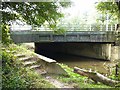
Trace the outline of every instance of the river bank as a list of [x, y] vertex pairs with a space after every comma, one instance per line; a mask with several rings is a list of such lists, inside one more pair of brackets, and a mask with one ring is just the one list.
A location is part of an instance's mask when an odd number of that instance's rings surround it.
[[[47, 73], [42, 75], [42, 77], [40, 74], [40, 77], [38, 81], [38, 82], [35, 81], [37, 80], [35, 80], [33, 86], [36, 83], [36, 86], [39, 88], [50, 88], [48, 87], [56, 88], [60, 88], [60, 87], [63, 88], [61, 87], [66, 88], [66, 87], [69, 88], [112, 88], [109, 86], [107, 86], [100, 83], [95, 83], [92, 81], [83, 76], [76, 74], [73, 72], [73, 68], [71, 68], [68, 66], [64, 64], [59, 63], [57, 63], [61, 65], [68, 74], [68, 76], [53, 74], [51, 74]], [[26, 47], [24, 47], [21, 45], [12, 45], [8, 47], [4, 47], [5, 49], [3, 50], [7, 51], [7, 54], [10, 54], [10, 52], [15, 52], [16, 50], [16, 52], [21, 54], [21, 53], [29, 56], [31, 52], [33, 53], [35, 53], [31, 51], [26, 49]], [[28, 75], [29, 76], [28, 80], [30, 78], [30, 81], [35, 79], [33, 78], [31, 78], [32, 77], [33, 77], [35, 76], [32, 74], [36, 73], [32, 71], [30, 71], [31, 73], [30, 75], [32, 75], [34, 76], [30, 76]], [[14, 61], [13, 63], [10, 64], [14, 65], [12, 64], [16, 65]], [[10, 83], [7, 83], [6, 86], [7, 87]], [[18, 75], [19, 77], [23, 76], [23, 75], [19, 75], [21, 76]], [[19, 82], [19, 79], [18, 79], [16, 83]], [[42, 80], [44, 82], [41, 82], [41, 78]], [[25, 68], [27, 67], [23, 67], [21, 68]], [[24, 72], [20, 72], [22, 73], [24, 74]], [[16, 76], [16, 75], [14, 76], [15, 78]], [[11, 81], [14, 82], [14, 81], [15, 80]], [[39, 84], [37, 84], [37, 83], [39, 82]], [[58, 85], [55, 84], [59, 83], [58, 84]], [[16, 70], [15, 72], [17, 72]], [[4, 83], [6, 83], [5, 81]], [[56, 87], [57, 85], [58, 87]], [[25, 86], [25, 83], [24, 84]], [[41, 86], [42, 85], [44, 86]], [[39, 81], [40, 80], [40, 82]]]
[[[120, 47], [118, 46], [112, 46], [111, 51], [111, 58], [110, 62], [109, 60], [104, 60], [91, 58], [79, 56], [77, 55], [67, 54], [61, 53], [54, 55], [54, 58], [57, 62], [65, 64], [72, 68], [76, 66], [80, 68], [91, 69], [99, 72], [100, 73], [101, 73], [107, 76], [111, 75], [113, 71], [114, 73], [115, 69], [116, 63], [117, 65], [120, 60], [118, 60], [120, 57]], [[23, 44], [23, 46], [27, 47], [29, 50], [34, 51], [34, 43], [25, 43], [27, 44]]]

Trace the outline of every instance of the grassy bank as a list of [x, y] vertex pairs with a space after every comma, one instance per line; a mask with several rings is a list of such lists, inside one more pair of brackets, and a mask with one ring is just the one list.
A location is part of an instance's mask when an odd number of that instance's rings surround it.
[[25, 53], [29, 55], [32, 52], [30, 52], [24, 48], [20, 46], [14, 45], [16, 44], [12, 44], [9, 46], [2, 46], [2, 87], [5, 88], [15, 88], [13, 89], [20, 88], [53, 88], [55, 87], [48, 82], [44, 80], [44, 78], [33, 70], [31, 70], [28, 68], [23, 68], [21, 62], [17, 60], [17, 58], [13, 55], [16, 53]]
[[[41, 75], [37, 73], [33, 70], [31, 70], [28, 68], [23, 67], [20, 61], [19, 62], [15, 56], [16, 52], [18, 54], [24, 54], [28, 56], [30, 56], [35, 53], [34, 52], [27, 49], [29, 47], [27, 47], [23, 45], [18, 45], [12, 44], [8, 46], [2, 46], [2, 77], [3, 84], [2, 82], [2, 87], [7, 88], [55, 88], [55, 87], [45, 80]], [[95, 83], [90, 79], [89, 79], [86, 77], [80, 75], [73, 72], [73, 69], [68, 67], [67, 65], [59, 63], [59, 65], [65, 69], [68, 74], [68, 76], [60, 75], [52, 75], [54, 74], [50, 75], [55, 79], [61, 82], [62, 83], [68, 84], [74, 87], [75, 88], [112, 88], [112, 87], [104, 85], [101, 83]]]
[[110, 88], [112, 87], [104, 85], [101, 83], [96, 83], [90, 79], [87, 78], [87, 77], [79, 75], [79, 74], [74, 73], [72, 68], [70, 68], [66, 65], [62, 64], [59, 64], [67, 71], [68, 75], [69, 76], [66, 76], [62, 75], [53, 77], [61, 81], [62, 82], [70, 84], [74, 87], [77, 88]]

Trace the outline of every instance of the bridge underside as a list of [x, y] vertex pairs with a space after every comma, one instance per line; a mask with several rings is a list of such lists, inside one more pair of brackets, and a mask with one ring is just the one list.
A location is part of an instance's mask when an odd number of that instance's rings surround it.
[[108, 60], [110, 60], [111, 56], [111, 44], [97, 43], [73, 43], [57, 42], [52, 43], [48, 42], [50, 43], [35, 43], [35, 51], [36, 53], [44, 55], [48, 57], [53, 58], [60, 54], [60, 53], [65, 54], [69, 54], [83, 56], [93, 58]]

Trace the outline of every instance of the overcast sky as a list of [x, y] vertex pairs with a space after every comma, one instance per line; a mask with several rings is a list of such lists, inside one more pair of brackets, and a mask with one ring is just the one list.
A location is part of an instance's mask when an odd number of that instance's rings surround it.
[[95, 2], [98, 2], [100, 0], [70, 0], [74, 3], [73, 4], [70, 8], [64, 9], [65, 14], [66, 12], [67, 18], [71, 18], [81, 16], [79, 17], [83, 16], [84, 13], [87, 13], [89, 17], [90, 18], [94, 18], [96, 15], [96, 11], [97, 13], [95, 6]]
[[98, 0], [71, 0], [75, 3], [73, 5], [69, 10], [73, 12], [70, 12], [74, 15], [80, 14], [86, 12], [90, 13], [94, 11], [95, 11], [95, 6], [94, 8], [95, 4], [95, 2]]

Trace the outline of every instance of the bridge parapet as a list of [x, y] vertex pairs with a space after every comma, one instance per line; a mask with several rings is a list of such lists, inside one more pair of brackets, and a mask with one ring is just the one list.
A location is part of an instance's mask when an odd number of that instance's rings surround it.
[[49, 28], [50, 27], [40, 27], [29, 25], [23, 25], [25, 26], [21, 25], [12, 25], [11, 28], [12, 31], [17, 31], [21, 30], [22, 31], [26, 30], [30, 30], [45, 31], [55, 31], [53, 30], [57, 31], [61, 30], [66, 31], [115, 31], [117, 27], [117, 24], [113, 25], [107, 24], [109, 25], [97, 25], [85, 24], [71, 25], [72, 24], [68, 25], [62, 24], [64, 25], [57, 26], [54, 30]]
[[114, 43], [116, 40], [116, 32], [112, 31], [66, 31], [65, 33], [59, 34], [58, 34], [53, 31], [32, 31], [28, 30], [26, 31], [11, 31], [11, 38], [12, 38], [14, 42], [18, 43], [31, 42], [94, 42], [109, 43]]

